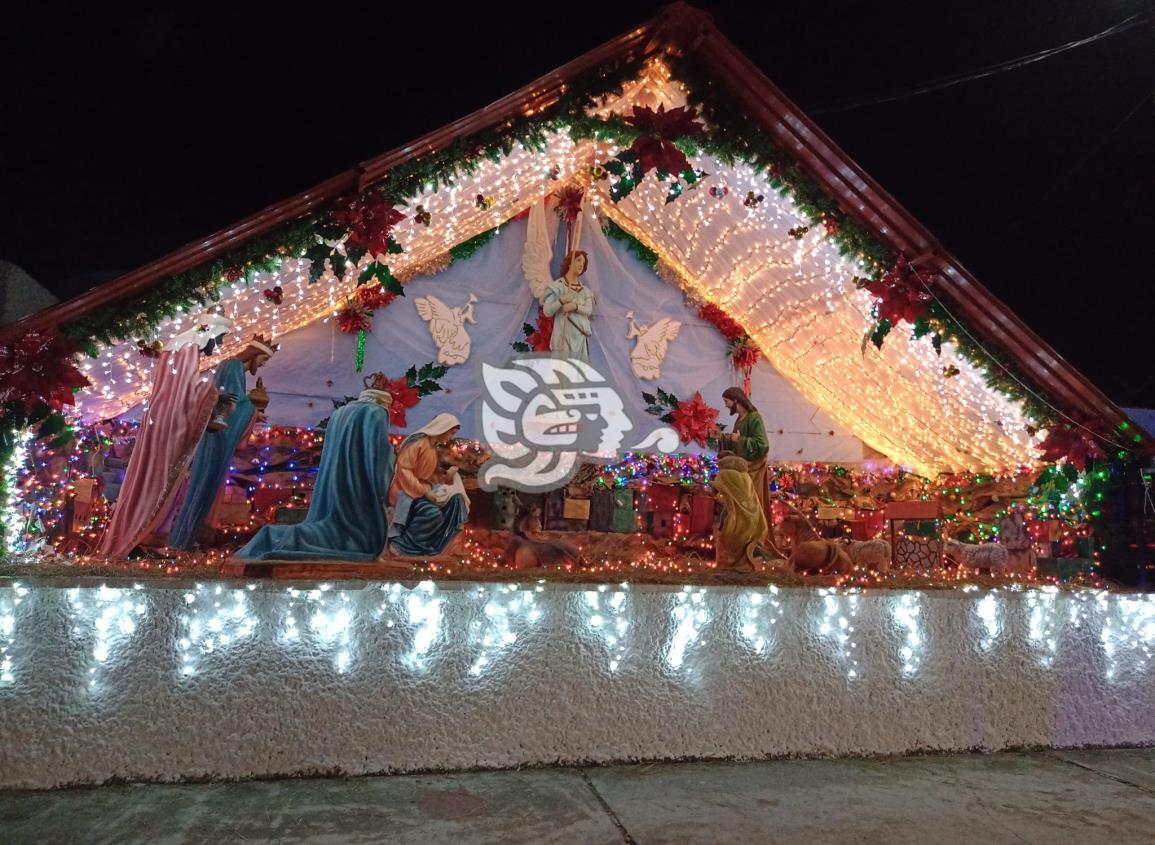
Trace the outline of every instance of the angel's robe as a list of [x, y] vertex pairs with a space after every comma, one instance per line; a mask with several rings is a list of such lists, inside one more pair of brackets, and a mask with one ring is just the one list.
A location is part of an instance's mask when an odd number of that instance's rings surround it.
[[[594, 293], [586, 285], [576, 289], [569, 286], [563, 278], [552, 281], [544, 290], [541, 301], [545, 315], [555, 317], [551, 342], [551, 351], [557, 355], [589, 361], [590, 355], [589, 339], [592, 331], [591, 322], [595, 301]], [[576, 305], [576, 310], [567, 313], [563, 311], [564, 304], [572, 302]]]

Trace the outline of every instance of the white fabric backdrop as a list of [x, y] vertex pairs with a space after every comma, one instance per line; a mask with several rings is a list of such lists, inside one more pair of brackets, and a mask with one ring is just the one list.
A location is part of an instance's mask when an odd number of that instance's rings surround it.
[[[462, 436], [477, 437], [478, 361], [503, 364], [513, 352], [510, 343], [523, 338], [522, 323], [535, 319], [537, 307], [521, 269], [527, 223], [514, 220], [474, 256], [434, 276], [419, 278], [406, 285], [406, 295], [375, 315], [373, 330], [367, 337], [364, 373], [354, 372], [356, 336], [341, 333], [331, 317], [280, 337], [281, 350], [261, 372], [271, 397], [268, 415], [271, 423], [310, 427], [331, 413], [333, 399], [358, 393], [363, 375], [380, 370], [392, 378], [400, 377], [409, 366], [436, 360], [437, 350], [426, 322], [419, 318], [413, 300], [432, 293], [451, 307], [464, 306], [470, 293], [476, 293], [475, 325], [465, 324], [473, 343], [469, 362], [452, 368], [441, 381], [445, 391], [429, 396], [407, 414], [411, 431], [439, 412], [450, 412], [462, 419]], [[722, 408], [720, 392], [740, 379], [729, 367], [724, 337], [684, 304], [682, 293], [631, 256], [622, 244], [607, 239], [594, 219], [584, 221], [581, 246], [591, 257], [584, 280], [598, 297], [593, 322], [593, 363], [617, 384], [640, 432], [661, 424], [645, 412], [641, 394], [658, 386], [684, 399], [698, 390], [713, 407]], [[752, 395], [765, 419], [770, 439], [772, 460], [850, 462], [863, 460], [862, 444], [814, 404], [806, 400], [764, 360], [753, 370]], [[659, 381], [641, 381], [632, 374], [626, 313], [632, 310], [638, 323], [649, 324], [666, 315], [683, 322], [679, 337], [669, 347]], [[556, 249], [555, 270], [563, 249]]]

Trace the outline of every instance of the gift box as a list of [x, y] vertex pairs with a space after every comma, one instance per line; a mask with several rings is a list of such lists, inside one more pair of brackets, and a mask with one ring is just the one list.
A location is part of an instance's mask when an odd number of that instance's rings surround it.
[[[554, 531], [578, 531], [587, 530], [588, 526], [589, 500], [569, 499], [563, 489], [548, 492], [545, 499], [544, 529]], [[583, 502], [584, 505], [566, 505], [570, 502]], [[566, 513], [577, 514], [577, 516], [567, 517]], [[584, 512], [585, 516], [579, 516]]]
[[638, 530], [637, 519], [638, 511], [632, 507], [620, 507], [614, 509], [612, 517], [611, 530], [616, 533], [632, 533]]
[[1037, 575], [1041, 578], [1057, 578], [1064, 582], [1079, 574], [1089, 573], [1093, 571], [1094, 561], [1090, 559], [1078, 558], [1066, 558], [1038, 557], [1037, 562]]
[[644, 509], [648, 512], [659, 511], [671, 511], [677, 509], [681, 492], [680, 487], [664, 485], [651, 485], [646, 492]]
[[253, 510], [259, 512], [264, 511], [274, 506], [282, 504], [290, 500], [293, 494], [293, 490], [285, 488], [262, 487], [255, 490], [251, 499]]
[[216, 521], [217, 527], [248, 525], [251, 513], [250, 503], [246, 501], [233, 503], [223, 502], [217, 507]]
[[591, 500], [587, 499], [571, 498], [567, 496], [564, 500], [562, 517], [567, 520], [581, 520], [588, 523], [591, 511]]
[[712, 532], [713, 528], [715, 509], [715, 499], [710, 496], [695, 494], [690, 499], [690, 506], [688, 518], [688, 530], [690, 534], [708, 534]]
[[615, 509], [622, 508], [635, 508], [634, 491], [628, 488], [617, 488], [609, 492], [613, 500], [613, 506]]
[[614, 510], [616, 510], [614, 494], [607, 490], [594, 490], [590, 499], [589, 530], [607, 532], [612, 530]]
[[233, 484], [228, 484], [224, 489], [222, 497], [223, 502], [233, 503], [246, 502], [248, 501], [247, 489], [241, 486]]
[[661, 510], [652, 510], [647, 514], [648, 530], [651, 535], [658, 538], [667, 538], [672, 537], [674, 533], [675, 511], [671, 509], [663, 509]]
[[285, 525], [291, 525], [298, 524], [304, 521], [308, 513], [308, 509], [303, 507], [277, 507], [275, 513], [274, 523]]

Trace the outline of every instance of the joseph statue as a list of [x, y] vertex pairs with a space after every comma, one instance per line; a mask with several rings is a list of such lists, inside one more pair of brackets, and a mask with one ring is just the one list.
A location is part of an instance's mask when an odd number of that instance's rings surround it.
[[767, 459], [768, 451], [768, 441], [762, 417], [742, 388], [730, 387], [723, 392], [723, 401], [730, 414], [737, 417], [733, 432], [721, 435], [719, 457], [732, 454], [745, 460], [753, 487], [766, 519], [767, 531], [773, 524], [768, 485]]

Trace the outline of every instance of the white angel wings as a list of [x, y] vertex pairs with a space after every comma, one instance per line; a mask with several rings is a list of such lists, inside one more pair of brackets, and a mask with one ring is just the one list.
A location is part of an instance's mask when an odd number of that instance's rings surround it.
[[630, 322], [629, 338], [638, 337], [631, 355], [631, 365], [634, 373], [638, 378], [654, 380], [660, 377], [661, 366], [667, 353], [669, 343], [677, 339], [682, 323], [669, 317], [663, 317], [650, 326], [640, 326], [633, 320], [633, 311], [626, 314]]
[[551, 266], [553, 255], [552, 244], [557, 234], [558, 219], [556, 215], [546, 213], [545, 201], [534, 203], [531, 208], [528, 220], [526, 243], [522, 261], [523, 272], [534, 297], [540, 300], [546, 288], [553, 281]]
[[414, 300], [416, 308], [421, 319], [429, 323], [430, 332], [434, 342], [438, 349], [438, 362], [450, 366], [465, 363], [471, 353], [471, 339], [464, 325], [466, 321], [474, 324], [473, 306], [477, 299], [475, 295], [471, 293], [465, 308], [452, 308], [435, 296], [418, 297]]

